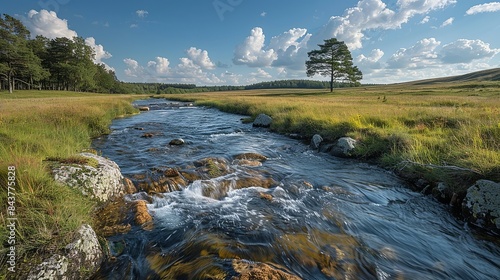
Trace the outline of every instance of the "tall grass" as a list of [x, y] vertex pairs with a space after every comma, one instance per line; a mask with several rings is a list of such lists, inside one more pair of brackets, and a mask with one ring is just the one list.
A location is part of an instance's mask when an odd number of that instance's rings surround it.
[[[2, 207], [6, 208], [7, 195], [6, 188], [8, 166], [16, 166], [16, 216], [17, 220], [16, 247], [19, 265], [33, 261], [33, 256], [39, 256], [59, 248], [68, 242], [72, 232], [83, 223], [91, 223], [91, 213], [96, 203], [72, 189], [57, 185], [50, 174], [44, 160], [48, 158], [65, 158], [90, 147], [92, 138], [107, 132], [113, 118], [137, 112], [130, 104], [134, 97], [128, 96], [88, 94], [66, 92], [20, 91], [13, 94], [0, 93], [0, 178]], [[5, 212], [0, 217], [0, 257], [2, 268], [5, 264], [6, 241], [7, 233]]]
[[305, 90], [262, 90], [221, 93], [208, 93], [168, 96], [168, 98], [195, 101], [200, 105], [213, 106], [229, 112], [247, 114], [254, 117], [260, 113], [269, 114], [274, 120], [271, 129], [281, 133], [300, 133], [308, 138], [317, 132], [329, 141], [344, 136], [349, 136], [360, 140], [362, 144], [358, 151], [358, 156], [376, 161], [387, 167], [394, 167], [402, 161], [409, 161], [425, 164], [454, 165], [475, 170], [495, 180], [500, 180], [500, 90], [497, 84], [485, 87], [480, 84], [467, 83], [466, 87], [451, 83], [440, 85], [395, 85], [340, 89], [331, 94], [323, 91]]

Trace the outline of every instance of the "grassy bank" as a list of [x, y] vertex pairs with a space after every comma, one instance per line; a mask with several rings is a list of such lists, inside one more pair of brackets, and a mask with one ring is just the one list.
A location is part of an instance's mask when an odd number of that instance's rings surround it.
[[[82, 224], [91, 222], [91, 212], [96, 203], [69, 188], [58, 186], [51, 177], [44, 162], [48, 158], [66, 158], [90, 147], [92, 138], [108, 132], [111, 119], [136, 112], [131, 105], [134, 96], [88, 94], [68, 92], [19, 91], [12, 94], [0, 92], [0, 184], [2, 188], [0, 196], [4, 209], [7, 205], [7, 178], [9, 166], [14, 166], [16, 170], [15, 202], [17, 223], [16, 228], [16, 247], [18, 259], [18, 267], [23, 262], [31, 261], [34, 256], [53, 251], [68, 243], [71, 233]], [[8, 233], [6, 228], [7, 218], [5, 210], [0, 217], [0, 238], [1, 246], [0, 257], [2, 268], [5, 266], [6, 240]]]
[[[308, 137], [318, 133], [328, 140], [333, 140], [343, 136], [350, 136], [363, 142], [356, 155], [364, 159], [372, 160], [388, 168], [393, 168], [403, 161], [440, 165], [453, 165], [474, 170], [491, 179], [500, 180], [500, 94], [499, 83], [484, 83], [478, 84], [471, 83], [432, 85], [394, 85], [339, 89], [332, 93], [307, 90], [264, 90], [167, 96], [167, 98], [194, 101], [199, 105], [213, 106], [228, 112], [247, 114], [254, 117], [260, 113], [269, 114], [274, 120], [271, 129], [280, 133], [298, 133]], [[440, 174], [427, 174], [431, 177]]]

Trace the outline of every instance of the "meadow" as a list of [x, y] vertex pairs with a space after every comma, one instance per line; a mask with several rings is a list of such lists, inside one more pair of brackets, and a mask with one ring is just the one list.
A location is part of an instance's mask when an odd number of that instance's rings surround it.
[[[307, 139], [318, 133], [327, 141], [333, 141], [340, 137], [349, 136], [362, 142], [355, 153], [359, 159], [381, 165], [388, 169], [396, 169], [403, 162], [456, 166], [473, 170], [492, 180], [500, 181], [500, 84], [496, 82], [471, 82], [473, 83], [409, 84], [336, 89], [333, 93], [327, 91], [294, 89], [254, 90], [183, 94], [154, 96], [194, 102], [198, 105], [215, 107], [227, 112], [249, 115], [248, 122], [261, 113], [269, 114], [274, 119], [270, 130], [284, 134], [300, 134]], [[16, 168], [15, 200], [17, 224], [16, 231], [18, 260], [24, 263], [23, 267], [28, 267], [42, 256], [52, 253], [68, 243], [73, 232], [83, 223], [92, 223], [92, 216], [97, 202], [85, 197], [73, 189], [57, 185], [49, 172], [47, 159], [66, 159], [91, 147], [92, 138], [108, 133], [112, 119], [138, 113], [131, 105], [132, 101], [147, 96], [129, 95], [107, 95], [69, 92], [29, 91], [19, 91], [12, 94], [0, 92], [0, 184], [3, 190], [7, 189], [9, 165]], [[6, 214], [3, 210], [0, 219], [0, 243], [6, 244], [8, 234]], [[7, 248], [2, 247], [0, 253], [0, 264], [4, 267]], [[0, 199], [6, 208], [7, 192], [1, 191]]]
[[[16, 233], [16, 249], [19, 262], [35, 262], [34, 256], [41, 256], [59, 249], [69, 242], [73, 232], [84, 223], [92, 223], [92, 215], [96, 202], [85, 197], [73, 189], [57, 185], [49, 172], [47, 159], [60, 159], [71, 158], [76, 154], [90, 148], [92, 138], [108, 133], [111, 121], [115, 118], [136, 113], [136, 109], [131, 106], [132, 100], [137, 96], [88, 94], [68, 92], [29, 91], [18, 91], [11, 94], [0, 92], [0, 184], [2, 188], [0, 199], [3, 209], [7, 208], [7, 186], [9, 165], [15, 167], [15, 218], [17, 218]], [[2, 210], [0, 218], [0, 244], [7, 244], [7, 214]], [[0, 261], [2, 268], [5, 264], [5, 253], [7, 249], [2, 246], [0, 250]]]
[[362, 142], [355, 155], [361, 159], [377, 163], [389, 169], [397, 168], [401, 162], [410, 162], [422, 164], [449, 165], [470, 169], [496, 181], [500, 181], [500, 84], [496, 82], [472, 82], [470, 83], [416, 84], [403, 84], [337, 89], [332, 94], [327, 91], [282, 89], [276, 90], [259, 90], [181, 95], [168, 95], [167, 98], [194, 101], [199, 105], [216, 107], [224, 111], [256, 117], [260, 113], [268, 114], [274, 119], [270, 130], [285, 134], [299, 134], [308, 139], [317, 133], [329, 142], [344, 136], [349, 136]]

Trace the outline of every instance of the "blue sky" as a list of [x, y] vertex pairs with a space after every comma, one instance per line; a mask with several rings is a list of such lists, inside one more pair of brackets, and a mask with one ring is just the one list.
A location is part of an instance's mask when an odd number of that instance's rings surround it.
[[290, 0], [181, 0], [147, 1], [73, 0], [3, 1], [0, 11], [21, 19], [34, 36], [43, 35], [50, 38], [80, 36], [96, 51], [96, 62], [105, 64], [115, 71], [119, 80], [133, 82], [194, 83], [198, 85], [244, 85], [262, 81], [284, 79], [304, 79], [307, 53], [324, 40], [334, 37], [347, 43], [352, 53], [354, 62], [364, 73], [363, 83], [389, 83], [453, 75], [486, 69], [500, 67], [500, 2], [472, 0]]

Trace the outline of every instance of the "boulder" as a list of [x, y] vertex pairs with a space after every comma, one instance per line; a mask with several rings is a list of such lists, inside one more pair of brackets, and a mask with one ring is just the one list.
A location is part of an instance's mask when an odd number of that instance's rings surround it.
[[270, 127], [270, 126], [272, 122], [273, 121], [271, 117], [265, 114], [259, 114], [254, 121], [253, 124], [254, 127], [266, 127], [264, 128]]
[[121, 195], [125, 194], [125, 187], [123, 183], [123, 177], [119, 167], [115, 162], [91, 153], [82, 153], [80, 155], [89, 159], [93, 164], [83, 165], [85, 164], [63, 164], [53, 167], [52, 172], [56, 181], [64, 185], [79, 189], [83, 194], [104, 202]]
[[323, 138], [318, 134], [316, 134], [312, 137], [310, 145], [312, 149], [319, 149], [320, 145], [323, 140]]
[[150, 111], [150, 108], [145, 106], [140, 107], [138, 108], [140, 112], [141, 111]]
[[338, 139], [335, 145], [331, 148], [330, 153], [332, 155], [338, 157], [348, 158], [353, 156], [353, 152], [358, 142], [356, 140], [349, 137], [343, 137], [339, 139]]
[[84, 279], [90, 277], [99, 267], [103, 259], [103, 253], [97, 237], [93, 229], [88, 225], [82, 225], [75, 235], [74, 241], [66, 246], [63, 253], [56, 254], [45, 260], [39, 265], [33, 268], [26, 279]]
[[478, 180], [474, 185], [468, 188], [466, 196], [462, 204], [462, 209], [464, 216], [469, 222], [487, 229], [491, 229], [498, 232], [500, 229], [500, 183], [496, 183], [488, 180]]

